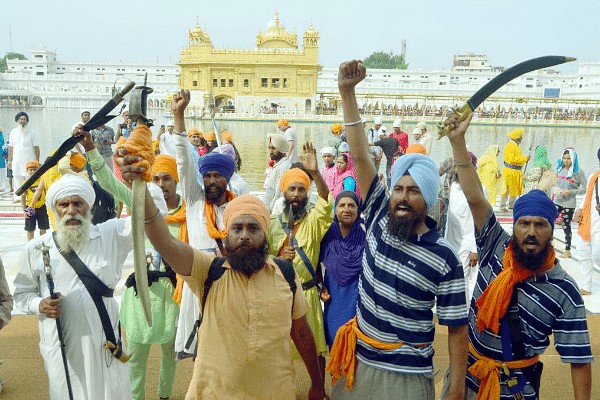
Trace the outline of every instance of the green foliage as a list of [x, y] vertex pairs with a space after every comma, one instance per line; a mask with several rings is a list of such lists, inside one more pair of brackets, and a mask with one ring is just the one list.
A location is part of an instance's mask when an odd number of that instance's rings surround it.
[[12, 52], [7, 52], [5, 56], [1, 59], [0, 60], [0, 72], [5, 72], [7, 69], [7, 60], [14, 59], [23, 60], [27, 60], [27, 59], [23, 54]]
[[373, 52], [370, 56], [363, 60], [363, 64], [368, 68], [381, 69], [407, 69], [408, 65], [409, 64], [405, 64], [405, 61], [402, 55], [394, 55], [392, 51], [388, 53], [382, 51], [378, 52]]

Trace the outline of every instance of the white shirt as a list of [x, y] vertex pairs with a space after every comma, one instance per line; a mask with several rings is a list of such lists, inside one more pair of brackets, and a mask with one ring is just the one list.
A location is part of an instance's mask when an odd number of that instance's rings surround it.
[[[293, 147], [291, 155], [290, 160], [292, 164], [299, 162], [300, 162], [299, 153], [299, 145], [300, 145], [297, 138], [297, 133], [290, 127], [288, 127], [284, 133], [284, 135], [285, 139], [289, 142], [293, 141]], [[290, 146], [292, 145], [290, 142]]]
[[[55, 291], [61, 293], [62, 312], [61, 317], [71, 381], [75, 399], [101, 400], [132, 399], [129, 375], [129, 366], [108, 355], [102, 346], [106, 340], [98, 312], [89, 293], [73, 269], [57, 250], [50, 232], [27, 243], [19, 262], [19, 269], [14, 281], [15, 288], [14, 301], [19, 309], [32, 314], [38, 314], [41, 300], [49, 296], [41, 251], [35, 248], [42, 243], [49, 247], [50, 262], [55, 284]], [[90, 228], [89, 242], [84, 249], [76, 253], [88, 268], [110, 288], [114, 289], [122, 275], [122, 266], [132, 248], [131, 218], [113, 219]], [[50, 384], [50, 398], [56, 400], [68, 398], [65, 376], [55, 320], [39, 314], [40, 346]], [[115, 298], [103, 298], [117, 338], [118, 338], [119, 306]]]
[[28, 161], [36, 160], [35, 147], [39, 147], [39, 143], [37, 133], [27, 127], [23, 130], [21, 126], [19, 126], [11, 130], [9, 138], [9, 147], [13, 147], [12, 162], [12, 167], [13, 175], [17, 176], [30, 177], [26, 169], [26, 165]]
[[[380, 135], [386, 134], [386, 130], [382, 131], [383, 126], [381, 126], [379, 130], [376, 130], [374, 126], [372, 128], [367, 131], [367, 139], [368, 143], [373, 143], [380, 140]], [[372, 153], [376, 153], [378, 157], [379, 156], [380, 156], [382, 152], [382, 148], [378, 146], [369, 146], [369, 154], [372, 159], [376, 158], [374, 157], [376, 156]]]
[[244, 181], [242, 177], [236, 173], [234, 173], [229, 181], [229, 185], [231, 192], [235, 194], [236, 197], [240, 196], [244, 194], [248, 194], [250, 193], [248, 184]]
[[165, 154], [176, 158], [176, 154], [173, 136], [175, 136], [167, 131], [160, 136], [160, 154]]

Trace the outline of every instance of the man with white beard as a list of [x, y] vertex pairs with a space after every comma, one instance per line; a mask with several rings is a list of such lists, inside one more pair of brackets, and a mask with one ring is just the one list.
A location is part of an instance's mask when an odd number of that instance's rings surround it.
[[[29, 242], [23, 251], [19, 263], [19, 269], [14, 281], [15, 288], [14, 299], [19, 309], [32, 314], [39, 314], [40, 348], [49, 380], [49, 393], [52, 400], [69, 398], [55, 318], [59, 317], [63, 333], [69, 374], [75, 399], [100, 400], [131, 399], [128, 365], [113, 356], [111, 352], [104, 348], [107, 338], [101, 318], [91, 295], [78, 274], [65, 257], [70, 250], [82, 261], [83, 267], [98, 286], [107, 286], [99, 302], [100, 308], [104, 305], [116, 343], [124, 351], [120, 336], [119, 305], [111, 294], [122, 275], [122, 266], [132, 247], [131, 218], [113, 219], [97, 225], [91, 225], [92, 216], [90, 208], [96, 198], [92, 186], [80, 177], [66, 174], [50, 187], [45, 201], [57, 218], [56, 237], [49, 233]], [[49, 247], [49, 257], [57, 298], [50, 298], [41, 251], [42, 246]], [[152, 190], [152, 196], [164, 215], [167, 211], [160, 191]]]
[[[20, 112], [15, 116], [15, 120], [19, 125], [10, 132], [8, 154], [8, 163], [7, 168], [12, 169], [13, 177], [13, 186], [16, 191], [29, 176], [26, 169], [27, 162], [35, 160], [39, 161], [40, 154], [38, 137], [34, 131], [27, 127], [29, 120], [28, 115], [24, 112]], [[19, 203], [21, 200], [20, 196], [14, 195], [14, 203]]]

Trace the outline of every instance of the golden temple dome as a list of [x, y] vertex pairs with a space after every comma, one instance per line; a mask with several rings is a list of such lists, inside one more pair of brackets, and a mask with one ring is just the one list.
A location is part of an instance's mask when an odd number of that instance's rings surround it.
[[259, 48], [291, 48], [298, 49], [297, 37], [296, 33], [290, 33], [279, 20], [277, 10], [274, 17], [267, 25], [267, 29], [264, 33], [258, 32], [257, 37], [256, 46]]
[[190, 44], [211, 44], [210, 38], [208, 34], [204, 31], [201, 29], [197, 19], [197, 23], [196, 25], [191, 32], [190, 37]]

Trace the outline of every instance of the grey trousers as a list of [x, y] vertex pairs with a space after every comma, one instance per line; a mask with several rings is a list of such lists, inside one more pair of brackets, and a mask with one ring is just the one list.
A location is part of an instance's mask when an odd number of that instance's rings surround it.
[[430, 374], [420, 374], [400, 373], [388, 371], [371, 367], [357, 360], [356, 363], [356, 370], [354, 383], [351, 389], [346, 390], [346, 380], [343, 376], [332, 386], [330, 396], [331, 400], [363, 400], [367, 399], [390, 400], [435, 400], [434, 373]]

